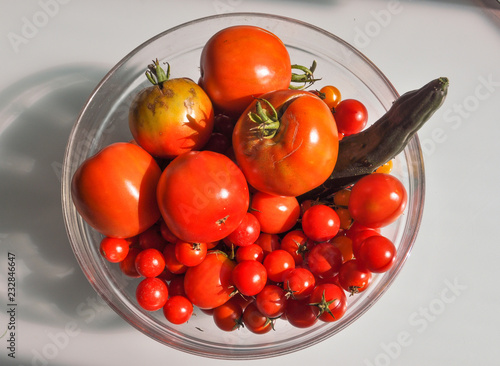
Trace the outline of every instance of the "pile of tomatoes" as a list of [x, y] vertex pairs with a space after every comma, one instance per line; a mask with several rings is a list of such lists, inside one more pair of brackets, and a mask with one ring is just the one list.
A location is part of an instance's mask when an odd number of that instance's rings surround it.
[[286, 47], [275, 34], [255, 26], [234, 26], [222, 30], [211, 37], [202, 51], [199, 81], [183, 78], [170, 79], [170, 65], [154, 61], [145, 73], [153, 85], [139, 92], [130, 106], [129, 126], [132, 137], [130, 141], [111, 144], [86, 160], [75, 172], [72, 183], [72, 197], [78, 211], [88, 224], [103, 235], [99, 250], [105, 259], [118, 265], [126, 276], [139, 279], [135, 294], [140, 307], [148, 311], [162, 311], [169, 322], [181, 325], [189, 320], [195, 307], [210, 315], [221, 330], [232, 331], [242, 326], [257, 334], [269, 332], [279, 317], [297, 327], [309, 327], [319, 321], [330, 322], [340, 319], [347, 309], [347, 297], [366, 290], [374, 274], [389, 271], [396, 259], [396, 246], [379, 230], [395, 221], [405, 211], [407, 196], [403, 183], [390, 174], [390, 166], [385, 166], [325, 200], [298, 201], [297, 197], [319, 186], [329, 178], [336, 164], [340, 139], [359, 132], [366, 126], [368, 115], [363, 103], [354, 99], [342, 99], [339, 89], [330, 85], [317, 90], [308, 90], [314, 81], [313, 69], [292, 65]]

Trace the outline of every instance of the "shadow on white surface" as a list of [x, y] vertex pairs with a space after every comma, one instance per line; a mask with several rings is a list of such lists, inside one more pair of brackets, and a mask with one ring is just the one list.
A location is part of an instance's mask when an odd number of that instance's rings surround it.
[[[65, 231], [61, 207], [60, 175], [67, 139], [84, 103], [107, 70], [96, 66], [76, 65], [51, 69], [30, 76], [0, 92], [0, 258], [7, 258], [10, 253], [15, 256], [15, 279], [16, 291], [14, 301], [18, 309], [18, 322], [63, 329], [68, 322], [75, 320], [85, 326], [95, 319], [100, 319], [91, 324], [92, 328], [99, 329], [113, 327], [120, 324], [118, 316], [103, 303], [85, 278], [74, 256]], [[2, 262], [0, 274], [2, 291], [6, 292], [8, 271]]]

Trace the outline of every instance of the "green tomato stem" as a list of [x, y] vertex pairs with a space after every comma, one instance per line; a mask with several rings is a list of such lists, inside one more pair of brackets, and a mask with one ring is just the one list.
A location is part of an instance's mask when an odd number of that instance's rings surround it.
[[167, 70], [165, 73], [159, 62], [157, 58], [152, 64], [148, 65], [148, 69], [145, 73], [147, 78], [153, 85], [157, 85], [161, 88], [164, 82], [170, 78], [170, 64], [166, 62], [167, 66]]

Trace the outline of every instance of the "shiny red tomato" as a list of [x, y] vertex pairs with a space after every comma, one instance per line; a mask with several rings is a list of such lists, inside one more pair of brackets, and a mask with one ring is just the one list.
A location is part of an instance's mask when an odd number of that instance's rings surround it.
[[104, 237], [100, 243], [100, 251], [101, 255], [109, 261], [109, 262], [116, 263], [120, 262], [124, 260], [128, 254], [129, 250], [129, 243], [126, 239], [112, 238], [108, 237]]
[[352, 259], [343, 263], [340, 269], [338, 276], [339, 283], [342, 288], [346, 291], [352, 294], [355, 294], [366, 290], [371, 282], [372, 278], [372, 274], [360, 261], [356, 259]]
[[210, 97], [215, 106], [223, 113], [239, 116], [252, 101], [256, 97], [273, 90], [289, 88], [292, 71], [290, 57], [284, 44], [276, 35], [267, 30], [252, 25], [237, 25], [221, 30], [211, 37], [202, 50], [200, 65], [201, 78], [199, 82]]
[[250, 210], [260, 224], [260, 231], [270, 234], [277, 234], [285, 232], [291, 229], [296, 224], [300, 214], [300, 205], [295, 197], [285, 196], [278, 196], [261, 192], [257, 192], [252, 195]]
[[406, 207], [408, 196], [405, 188], [401, 181], [392, 175], [383, 173], [373, 173], [362, 178], [357, 182], [353, 186], [349, 200], [348, 208], [352, 218], [360, 224], [370, 228], [378, 228], [386, 226], [397, 220], [404, 211]]
[[285, 312], [288, 322], [295, 327], [300, 328], [305, 328], [313, 326], [318, 320], [318, 314], [316, 310], [313, 306], [309, 304], [309, 299], [297, 300], [290, 298], [287, 300]]
[[262, 100], [257, 98], [241, 116], [236, 124], [233, 134], [233, 148], [237, 162], [252, 187], [259, 191], [282, 196], [298, 196], [322, 184], [331, 174], [337, 161], [338, 147], [338, 135], [335, 120], [327, 105], [318, 97], [309, 92], [296, 90], [278, 90], [261, 96]]
[[345, 136], [348, 136], [362, 131], [366, 125], [368, 120], [368, 112], [363, 103], [355, 99], [344, 99], [335, 107], [334, 114], [337, 125], [338, 131]]
[[185, 152], [202, 148], [210, 138], [213, 130], [214, 120], [214, 114], [211, 101], [203, 89], [193, 81], [187, 78], [169, 79], [157, 61], [149, 67], [151, 72], [157, 80], [152, 80], [156, 84], [139, 92], [131, 104], [129, 118], [129, 128], [136, 142], [147, 151], [154, 156], [162, 158], [172, 158]]
[[170, 323], [175, 324], [182, 324], [187, 322], [190, 318], [193, 312], [193, 305], [186, 297], [178, 295], [169, 297], [163, 308], [163, 313], [165, 317]]
[[247, 246], [255, 243], [260, 234], [261, 228], [259, 221], [253, 213], [247, 212], [245, 216], [239, 226], [224, 239], [225, 242], [230, 245], [241, 246]]
[[312, 246], [312, 243], [302, 230], [297, 229], [288, 232], [282, 239], [280, 248], [290, 253], [293, 257], [296, 265], [302, 265], [303, 261], [306, 254]]
[[243, 322], [246, 328], [253, 333], [260, 334], [264, 334], [272, 330], [273, 326], [273, 321], [268, 317], [261, 313], [254, 302], [252, 302], [247, 306], [243, 312]]
[[249, 195], [248, 186], [244, 176], [234, 162], [224, 155], [209, 151], [193, 151], [181, 155], [174, 159], [164, 170], [158, 184], [157, 197], [162, 216], [170, 231], [177, 237], [188, 242], [213, 242], [224, 238], [237, 228], [247, 213], [249, 202]]
[[255, 303], [257, 307], [261, 313], [269, 318], [276, 318], [280, 316], [284, 313], [286, 305], [287, 297], [286, 291], [282, 287], [272, 284], [268, 284], [259, 292], [255, 298]]
[[175, 255], [178, 261], [186, 266], [191, 267], [200, 264], [204, 259], [207, 253], [207, 243], [191, 243], [179, 240], [175, 244]]
[[359, 247], [357, 259], [370, 271], [376, 273], [382, 273], [388, 271], [394, 264], [396, 257], [396, 248], [392, 241], [381, 235], [374, 236], [370, 236], [363, 241]]
[[135, 260], [135, 264], [137, 272], [144, 277], [156, 277], [162, 273], [165, 268], [165, 260], [163, 254], [158, 250], [154, 248], [149, 248], [141, 251], [137, 256]]
[[136, 297], [137, 301], [142, 308], [149, 311], [155, 311], [161, 309], [165, 304], [168, 298], [168, 288], [165, 282], [159, 278], [153, 277], [147, 277], [142, 280], [136, 287]]
[[231, 260], [227, 255], [219, 251], [212, 251], [207, 254], [203, 262], [196, 266], [188, 268], [184, 276], [184, 284], [186, 295], [194, 305], [202, 309], [212, 309], [223, 304], [230, 299], [234, 288], [232, 280], [232, 271], [236, 263]]
[[263, 289], [267, 281], [267, 273], [266, 269], [262, 263], [254, 260], [247, 260], [239, 263], [235, 266], [232, 272], [232, 280], [237, 290], [244, 296], [255, 296]]
[[255, 260], [259, 262], [262, 262], [264, 257], [264, 251], [262, 247], [257, 244], [254, 243], [246, 246], [238, 247], [236, 251], [235, 257], [237, 262], [241, 262], [245, 260]]
[[333, 238], [338, 233], [340, 226], [340, 219], [336, 211], [330, 207], [324, 204], [317, 204], [306, 210], [301, 221], [302, 228], [306, 236], [312, 240], [318, 242], [325, 242]]
[[306, 258], [309, 270], [316, 276], [322, 278], [328, 278], [337, 274], [342, 263], [342, 252], [335, 246], [327, 241], [316, 245], [307, 253], [307, 258]]
[[315, 287], [309, 299], [309, 303], [313, 305], [318, 318], [325, 322], [331, 322], [339, 320], [344, 315], [347, 308], [347, 299], [344, 290], [336, 284], [330, 283], [324, 283]]
[[284, 288], [291, 297], [298, 300], [308, 298], [311, 294], [315, 286], [316, 282], [315, 278], [312, 272], [305, 268], [295, 268], [286, 274], [284, 278], [283, 285]]
[[295, 268], [295, 263], [293, 258], [291, 254], [286, 251], [281, 249], [277, 249], [269, 253], [264, 259], [263, 264], [267, 272], [268, 278], [272, 281], [279, 283], [283, 282], [284, 278], [287, 273]]
[[223, 304], [213, 309], [213, 314], [212, 314], [214, 322], [219, 329], [229, 332], [239, 329], [242, 324], [242, 318], [243, 310], [241, 306], [234, 297], [229, 300]]
[[86, 160], [76, 171], [72, 180], [71, 191], [74, 204], [83, 219], [93, 228], [106, 236], [120, 238], [129, 238], [137, 235], [144, 231], [157, 222], [160, 216], [156, 199], [156, 187], [160, 178], [161, 170], [152, 156], [139, 146], [129, 143], [115, 143], [103, 148], [100, 152]]

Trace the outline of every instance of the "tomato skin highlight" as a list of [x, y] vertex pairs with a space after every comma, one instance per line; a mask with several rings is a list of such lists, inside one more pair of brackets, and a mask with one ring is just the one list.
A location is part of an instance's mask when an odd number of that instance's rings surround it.
[[76, 171], [72, 179], [71, 188], [72, 199], [78, 212], [87, 223], [96, 230], [106, 236], [118, 238], [129, 238], [137, 235], [149, 228], [160, 218], [155, 192], [161, 173], [159, 166], [151, 155], [139, 146], [129, 143], [114, 143], [102, 149], [95, 155], [84, 161]]
[[279, 117], [279, 127], [273, 136], [262, 137], [254, 128], [259, 125], [250, 118], [250, 113], [257, 113], [258, 101], [267, 113], [272, 113], [271, 107], [266, 103], [256, 99], [240, 117], [236, 124], [233, 134], [233, 148], [237, 162], [251, 186], [259, 191], [280, 196], [299, 196], [321, 185], [331, 174], [336, 164], [338, 152], [338, 134], [334, 118], [327, 106], [321, 99], [309, 92], [297, 90], [277, 90], [260, 96], [274, 107]]
[[158, 183], [157, 194], [158, 203], [163, 219], [172, 233], [181, 240], [194, 243], [199, 242], [209, 243], [223, 239], [237, 228], [247, 213], [249, 202], [248, 186], [244, 176], [235, 163], [225, 156], [219, 153], [208, 151], [192, 151], [178, 156], [164, 170]]
[[401, 181], [392, 175], [383, 173], [373, 173], [362, 178], [353, 185], [351, 192], [348, 207], [349, 212], [354, 220], [369, 228], [379, 228], [387, 226], [399, 218], [404, 211], [406, 207], [408, 196], [405, 188]]
[[199, 83], [208, 94], [216, 108], [229, 115], [239, 116], [255, 98], [269, 91], [288, 88], [291, 80], [291, 63], [288, 51], [282, 41], [274, 34], [262, 28], [249, 25], [238, 25], [223, 29], [212, 36], [205, 45], [202, 51], [200, 62], [201, 77]]
[[188, 268], [184, 276], [184, 285], [187, 298], [196, 306], [202, 309], [212, 309], [223, 304], [231, 298], [231, 294], [234, 288], [232, 280], [232, 271], [236, 264], [223, 253], [218, 251], [208, 252], [203, 262], [196, 266]]

